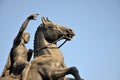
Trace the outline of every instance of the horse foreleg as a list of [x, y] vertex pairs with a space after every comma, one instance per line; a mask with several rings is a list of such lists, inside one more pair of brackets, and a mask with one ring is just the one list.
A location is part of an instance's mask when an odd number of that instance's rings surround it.
[[56, 79], [63, 77], [68, 74], [72, 74], [75, 78], [75, 80], [84, 80], [82, 79], [81, 78], [78, 71], [76, 67], [69, 67], [71, 68], [66, 68], [54, 70], [54, 75], [52, 76]]

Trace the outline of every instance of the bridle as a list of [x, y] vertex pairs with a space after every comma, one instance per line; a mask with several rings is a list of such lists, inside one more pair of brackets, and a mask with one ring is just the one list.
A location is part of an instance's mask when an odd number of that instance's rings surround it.
[[[48, 47], [49, 45], [54, 44], [63, 38], [64, 38], [64, 35], [61, 36], [61, 37], [51, 43], [50, 43], [47, 45], [41, 48], [38, 48], [32, 51], [36, 52], [34, 51], [40, 51], [47, 48], [52, 49], [58, 49], [64, 45], [68, 40], [66, 38], [65, 40], [62, 44], [57, 47]], [[42, 32], [44, 32], [44, 29], [42, 29]]]

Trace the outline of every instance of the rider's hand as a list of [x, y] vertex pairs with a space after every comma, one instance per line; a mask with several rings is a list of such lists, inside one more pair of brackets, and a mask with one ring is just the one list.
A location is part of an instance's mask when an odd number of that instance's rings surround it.
[[36, 20], [36, 19], [39, 14], [33, 14], [29, 16], [28, 19], [31, 20]]

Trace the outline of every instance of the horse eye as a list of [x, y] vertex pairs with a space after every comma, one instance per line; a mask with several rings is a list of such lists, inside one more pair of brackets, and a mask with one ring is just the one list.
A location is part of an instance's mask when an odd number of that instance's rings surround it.
[[48, 26], [48, 28], [54, 28], [52, 26]]

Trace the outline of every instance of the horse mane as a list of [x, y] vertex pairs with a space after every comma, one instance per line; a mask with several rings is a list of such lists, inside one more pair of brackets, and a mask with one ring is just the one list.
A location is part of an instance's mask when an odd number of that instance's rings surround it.
[[40, 24], [37, 29], [35, 33], [34, 40], [34, 56], [37, 55], [38, 51], [35, 50], [38, 49], [40, 45], [39, 46], [38, 42], [40, 39], [39, 34], [43, 29], [43, 24]]

